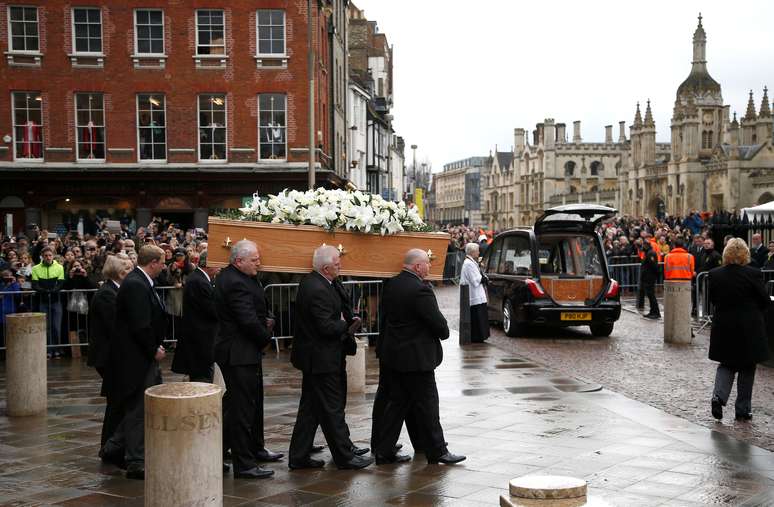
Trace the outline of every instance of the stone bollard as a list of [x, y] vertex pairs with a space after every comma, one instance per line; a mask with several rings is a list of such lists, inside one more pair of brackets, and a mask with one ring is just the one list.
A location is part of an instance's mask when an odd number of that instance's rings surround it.
[[215, 384], [192, 382], [177, 382], [149, 387], [145, 392], [145, 506], [159, 507], [188, 506], [223, 506], [222, 419], [222, 389]]
[[364, 393], [366, 384], [366, 350], [368, 347], [367, 341], [356, 338], [357, 348], [356, 355], [352, 356], [347, 356], [346, 361], [347, 385], [347, 393]]
[[523, 506], [538, 507], [579, 507], [587, 505], [587, 484], [584, 480], [565, 476], [533, 475], [529, 475], [513, 479], [509, 483], [509, 495], [500, 495], [500, 507], [519, 507]]
[[467, 345], [471, 343], [471, 315], [469, 295], [469, 291], [470, 289], [468, 285], [460, 285], [459, 325], [459, 345], [462, 346]]
[[664, 343], [685, 344], [691, 343], [691, 281], [671, 281], [667, 280], [664, 284]]
[[47, 410], [47, 368], [46, 345], [46, 313], [19, 313], [6, 315], [6, 344], [7, 348], [6, 355], [7, 383], [6, 387], [7, 405], [8, 416], [27, 416], [45, 414]]

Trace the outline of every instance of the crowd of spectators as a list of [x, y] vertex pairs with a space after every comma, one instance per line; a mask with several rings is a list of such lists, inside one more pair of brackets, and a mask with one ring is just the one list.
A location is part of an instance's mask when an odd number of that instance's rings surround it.
[[[124, 223], [114, 228], [109, 226], [109, 222], [97, 220], [95, 233], [82, 233], [82, 227], [60, 234], [34, 228], [29, 236], [3, 237], [0, 249], [0, 346], [4, 343], [3, 339], [5, 315], [26, 311], [43, 311], [49, 315], [48, 329], [49, 355], [56, 358], [69, 351], [69, 347], [55, 347], [64, 343], [78, 343], [78, 332], [86, 330], [86, 318], [91, 291], [96, 290], [104, 280], [103, 267], [108, 256], [116, 255], [125, 256], [136, 266], [138, 249], [145, 244], [154, 244], [165, 250], [167, 266], [157, 281], [157, 286], [181, 288], [185, 277], [202, 260], [206, 263], [207, 235], [202, 229], [183, 229], [167, 220], [155, 216], [149, 225], [135, 228], [133, 223]], [[164, 292], [167, 312], [170, 316], [170, 326], [174, 326], [182, 313], [182, 290], [169, 290]], [[63, 331], [67, 331], [68, 339], [64, 339]]]

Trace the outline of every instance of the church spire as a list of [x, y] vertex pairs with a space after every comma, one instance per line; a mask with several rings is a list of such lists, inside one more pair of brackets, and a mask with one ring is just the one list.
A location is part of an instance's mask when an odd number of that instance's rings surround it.
[[759, 115], [760, 118], [771, 118], [771, 113], [769, 101], [767, 91], [767, 87], [764, 87], [764, 92]]
[[644, 125], [647, 128], [651, 128], [655, 127], [655, 124], [653, 118], [650, 104], [650, 100], [648, 98], [645, 116]]
[[739, 126], [739, 124], [737, 118], [737, 113], [735, 110], [733, 114], [733, 119], [731, 123], [731, 127], [734, 128], [738, 128]]
[[637, 130], [643, 126], [642, 118], [640, 110], [640, 105], [638, 101], [637, 103], [635, 117], [634, 122], [634, 126]]
[[753, 96], [753, 92], [751, 89], [749, 93], [749, 98], [746, 112], [744, 118], [743, 116], [743, 121], [747, 121], [747, 122], [751, 121], [756, 120], [757, 117], [755, 109]]
[[702, 23], [702, 17], [700, 12], [698, 19], [698, 25], [693, 36], [693, 60], [692, 62], [694, 71], [702, 71], [706, 72], [706, 44], [707, 38]]

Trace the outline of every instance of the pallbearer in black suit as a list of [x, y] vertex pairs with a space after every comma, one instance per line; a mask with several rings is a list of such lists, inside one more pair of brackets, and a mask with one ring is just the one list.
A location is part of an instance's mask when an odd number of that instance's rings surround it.
[[[102, 274], [105, 281], [92, 298], [89, 310], [89, 344], [87, 360], [87, 364], [95, 368], [103, 380], [100, 394], [107, 397], [101, 437], [101, 447], [105, 444], [108, 438], [112, 436], [122, 417], [118, 410], [118, 404], [108, 393], [108, 382], [107, 375], [109, 368], [111, 341], [115, 337], [116, 315], [116, 299], [119, 287], [123, 280], [133, 268], [133, 264], [126, 254], [107, 256], [102, 270]], [[123, 463], [123, 455], [119, 456], [101, 456], [105, 462]]]
[[189, 375], [190, 382], [199, 382], [212, 383], [214, 370], [214, 344], [218, 323], [214, 299], [214, 290], [210, 277], [202, 268], [206, 266], [206, 250], [201, 256], [196, 267], [186, 279], [183, 291], [183, 313], [182, 323], [183, 333], [178, 342], [171, 368], [173, 372]]
[[373, 423], [377, 430], [376, 441], [371, 443], [378, 464], [408, 461], [408, 456], [396, 454], [396, 444], [407, 415], [412, 412], [424, 445], [428, 463], [433, 464], [441, 463], [450, 464], [462, 461], [466, 457], [452, 454], [447, 449], [439, 416], [439, 401], [434, 371], [443, 359], [441, 341], [450, 337], [447, 322], [441, 313], [431, 286], [423, 280], [429, 273], [431, 264], [427, 252], [412, 248], [405, 256], [403, 270], [386, 284], [383, 292], [382, 309], [382, 325], [377, 347], [384, 383], [386, 399], [383, 409], [375, 410]]
[[162, 301], [154, 289], [154, 280], [165, 267], [163, 250], [153, 245], [146, 245], [141, 248], [138, 255], [138, 266], [131, 271], [122, 282], [116, 296], [116, 325], [114, 338], [111, 342], [107, 394], [122, 405], [123, 418], [115, 432], [107, 441], [102, 450], [102, 456], [114, 456], [123, 450], [127, 469], [127, 478], [144, 479], [144, 393], [147, 388], [162, 383], [158, 363], [166, 356], [162, 344], [165, 328], [165, 314]]
[[223, 374], [227, 391], [225, 403], [225, 429], [231, 449], [235, 478], [270, 478], [274, 472], [257, 466], [259, 461], [279, 461], [284, 455], [280, 453], [274, 453], [266, 449], [264, 444], [263, 413], [262, 350], [271, 340], [264, 290], [256, 278], [260, 262], [260, 255], [256, 244], [248, 240], [241, 240], [232, 247], [229, 266], [220, 271], [215, 283], [215, 308], [219, 323], [215, 345], [215, 359]]
[[296, 422], [290, 444], [289, 465], [292, 469], [321, 467], [324, 463], [320, 460], [312, 459], [310, 455], [317, 426], [321, 426], [335, 463], [339, 469], [358, 469], [371, 465], [373, 459], [355, 455], [344, 415], [346, 391], [341, 376], [345, 374], [343, 367], [348, 330], [353, 331], [360, 323], [356, 320], [349, 326], [342, 314], [343, 308], [342, 297], [333, 284], [341, 268], [339, 252], [332, 246], [322, 246], [315, 250], [312, 263], [314, 271], [304, 277], [299, 286], [296, 302], [295, 332], [291, 359], [292, 365], [303, 372], [302, 391]]

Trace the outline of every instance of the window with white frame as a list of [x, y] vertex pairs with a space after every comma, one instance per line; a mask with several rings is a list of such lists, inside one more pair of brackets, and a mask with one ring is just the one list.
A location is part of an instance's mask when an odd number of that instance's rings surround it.
[[259, 94], [259, 125], [260, 147], [259, 153], [260, 159], [286, 159], [286, 95], [273, 93]]
[[224, 10], [196, 10], [196, 49], [197, 55], [225, 55], [225, 35]]
[[8, 6], [9, 33], [9, 47], [11, 52], [39, 52], [39, 46], [38, 13], [37, 7], [21, 6]]
[[135, 22], [136, 54], [145, 55], [159, 55], [164, 53], [164, 34], [163, 11], [159, 9], [139, 9], [135, 11]]
[[226, 160], [227, 131], [226, 126], [226, 96], [222, 94], [205, 94], [198, 97], [199, 159], [203, 161], [214, 160]]
[[12, 96], [14, 135], [14, 155], [16, 159], [43, 159], [42, 97], [39, 92], [13, 92]]
[[76, 116], [77, 160], [105, 160], [105, 122], [103, 93], [78, 93], [75, 96]]
[[257, 29], [258, 51], [259, 55], [285, 55], [285, 11], [273, 9], [261, 9], [257, 11]]
[[73, 8], [73, 48], [75, 53], [93, 53], [97, 54], [102, 53], [102, 31], [101, 10], [98, 8], [89, 8], [81, 7], [79, 8]]
[[161, 94], [137, 94], [137, 101], [138, 154], [141, 161], [161, 161], [166, 160], [166, 134], [165, 111], [165, 96]]

